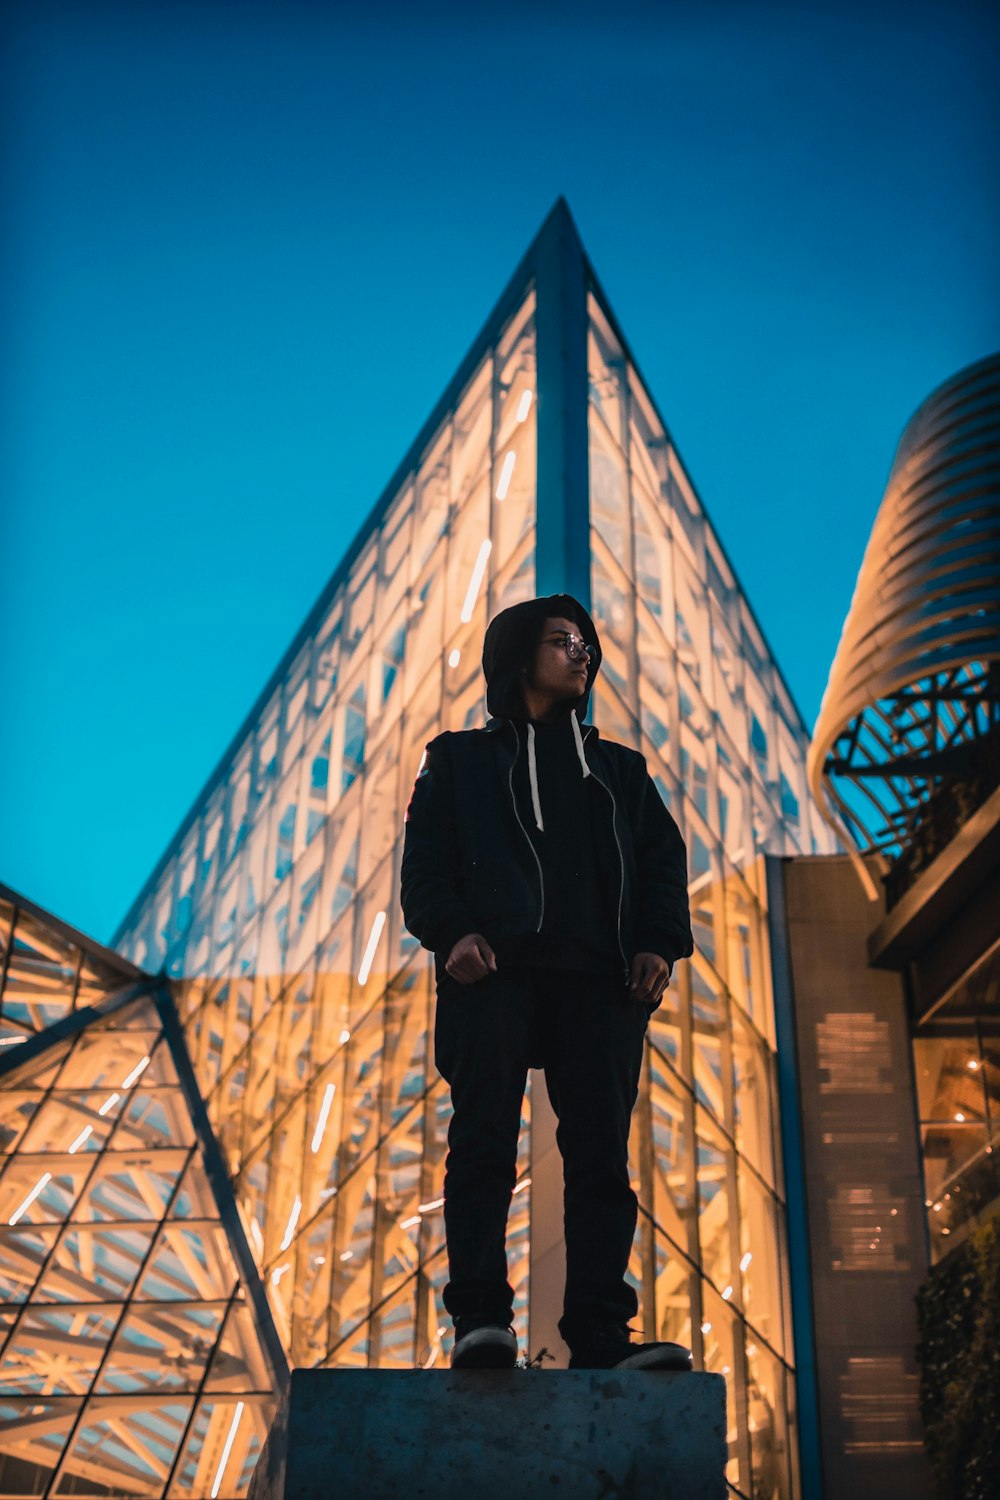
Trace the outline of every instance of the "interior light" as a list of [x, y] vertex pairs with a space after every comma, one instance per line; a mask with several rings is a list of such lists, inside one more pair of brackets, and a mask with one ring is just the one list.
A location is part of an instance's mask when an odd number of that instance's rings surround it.
[[518, 423], [523, 422], [527, 417], [530, 411], [533, 397], [533, 391], [529, 388], [522, 393], [517, 409], [516, 416]]
[[977, 1071], [981, 1065], [977, 1059], [970, 1059], [967, 1063], [967, 1068], [972, 1071]]
[[713, 1324], [709, 1321], [704, 1321], [701, 1326], [701, 1331], [704, 1336], [711, 1332]]
[[512, 450], [505, 455], [496, 491], [496, 498], [502, 502], [506, 497], [516, 462], [516, 453]]
[[352, 1258], [354, 1254], [353, 1250], [348, 1250], [340, 1254], [339, 1259], [343, 1262], [345, 1262]]
[[516, 1195], [530, 1186], [531, 1181], [531, 1177], [526, 1177], [513, 1188], [513, 1195]]
[[481, 542], [468, 587], [466, 596], [460, 614], [460, 619], [464, 624], [470, 621], [492, 547], [492, 541], [487, 537]]
[[317, 1122], [311, 1142], [311, 1150], [313, 1154], [318, 1154], [327, 1125], [336, 1087], [335, 1083], [326, 1084]]
[[147, 1055], [135, 1066], [122, 1083], [121, 1088], [125, 1089], [129, 1088], [136, 1082], [150, 1062], [150, 1057]]
[[966, 1118], [964, 1114], [960, 1111], [956, 1111], [954, 1115], [954, 1120], [960, 1123], [964, 1123]]
[[69, 1147], [68, 1154], [75, 1154], [87, 1140], [93, 1132], [93, 1127], [90, 1125], [86, 1125]]
[[119, 1101], [122, 1096], [116, 1092], [110, 1095], [99, 1108], [98, 1112], [99, 1116], [104, 1117], [114, 1106]]
[[288, 1248], [292, 1240], [301, 1210], [302, 1204], [301, 1199], [297, 1194], [278, 1250], [283, 1251]]
[[733, 1288], [731, 1285], [727, 1285], [723, 1290], [721, 1294], [722, 1300], [726, 1301], [730, 1300], [733, 1294]]
[[366, 983], [371, 967], [380, 936], [386, 921], [386, 913], [384, 910], [376, 913], [369, 938], [358, 975], [358, 982], [362, 985]]
[[0, 1038], [0, 1046], [20, 1045], [29, 1039], [25, 1036], [9, 1036]]
[[239, 1401], [236, 1406], [235, 1412], [226, 1441], [211, 1491], [211, 1500], [215, 1500], [219, 1493], [225, 1469], [229, 1458], [244, 1409], [245, 1402]]
[[418, 1212], [422, 1214], [430, 1212], [443, 1206], [445, 1198], [441, 1197], [434, 1200], [424, 1203], [418, 1205]]
[[341, 1032], [339, 1038], [339, 1043], [344, 1044], [350, 1039], [351, 1033], [349, 1029], [345, 1028]]
[[45, 1172], [7, 1222], [12, 1226], [16, 1225], [20, 1219], [27, 1210], [52, 1179], [52, 1173]]
[[459, 663], [461, 654], [459, 648], [453, 648], [449, 654], [448, 659], [448, 664], [450, 668], [455, 668]]
[[421, 1223], [421, 1214], [418, 1213], [400, 1222], [400, 1229], [407, 1229]]
[[290, 1263], [285, 1263], [282, 1265], [274, 1268], [271, 1274], [271, 1284], [277, 1286], [284, 1275], [290, 1268]]
[[752, 1260], [752, 1252], [747, 1251], [740, 1260], [740, 1269], [742, 1272], [746, 1272]]

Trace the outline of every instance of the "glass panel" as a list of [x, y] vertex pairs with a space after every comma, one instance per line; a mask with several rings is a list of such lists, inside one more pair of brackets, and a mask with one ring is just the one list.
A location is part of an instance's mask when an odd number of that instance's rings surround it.
[[226, 1309], [225, 1304], [204, 1302], [190, 1303], [175, 1302], [162, 1305], [147, 1303], [133, 1307], [123, 1318], [96, 1389], [100, 1392], [195, 1392], [200, 1384], [206, 1364], [216, 1341]]
[[35, 1283], [39, 1272], [55, 1241], [57, 1231], [53, 1228], [37, 1228], [24, 1224], [17, 1228], [0, 1227], [0, 1298], [6, 1303], [16, 1303], [26, 1299]]
[[36, 1300], [80, 1301], [93, 1300], [118, 1300], [130, 1292], [152, 1243], [155, 1229], [151, 1224], [140, 1228], [80, 1226], [72, 1225], [65, 1229], [36, 1295]]
[[[36, 1397], [15, 1399], [0, 1396], [0, 1454], [12, 1461], [11, 1466], [17, 1476], [16, 1491], [12, 1483], [6, 1491], [21, 1497], [45, 1495], [54, 1469], [65, 1446], [82, 1404], [79, 1399], [55, 1398], [40, 1400]], [[7, 1466], [0, 1463], [0, 1472]]]
[[120, 1307], [109, 1306], [82, 1308], [58, 1306], [25, 1309], [0, 1361], [0, 1392], [12, 1395], [32, 1393], [39, 1395], [80, 1394], [87, 1390], [120, 1314]]
[[191, 1402], [157, 1402], [155, 1407], [108, 1397], [95, 1397], [89, 1401], [82, 1421], [71, 1441], [54, 1495], [79, 1495], [88, 1481], [103, 1496], [156, 1496], [161, 1495], [176, 1451], [181, 1441], [190, 1411]]
[[168, 1493], [170, 1497], [184, 1497], [188, 1500], [201, 1500], [204, 1495], [214, 1493], [220, 1497], [245, 1495], [274, 1414], [275, 1403], [267, 1398], [253, 1397], [227, 1399], [205, 1396], [199, 1403], [185, 1442], [183, 1452]]
[[236, 1283], [236, 1270], [226, 1234], [219, 1223], [171, 1222], [162, 1227], [136, 1293], [137, 1297], [144, 1300], [184, 1300], [196, 1297], [226, 1298], [232, 1294]]

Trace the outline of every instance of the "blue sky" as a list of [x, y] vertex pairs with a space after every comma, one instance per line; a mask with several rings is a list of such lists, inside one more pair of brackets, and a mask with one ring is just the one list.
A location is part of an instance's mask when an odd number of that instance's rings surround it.
[[3, 8], [5, 119], [0, 594], [5, 689], [0, 755], [0, 879], [102, 940], [109, 938], [442, 390], [555, 198], [565, 194], [597, 271], [809, 726], [813, 722], [901, 427], [933, 386], [1000, 344], [996, 285], [999, 29], [985, 3], [510, 5], [473, 17], [469, 8], [234, 4], [131, 6], [38, 1]]

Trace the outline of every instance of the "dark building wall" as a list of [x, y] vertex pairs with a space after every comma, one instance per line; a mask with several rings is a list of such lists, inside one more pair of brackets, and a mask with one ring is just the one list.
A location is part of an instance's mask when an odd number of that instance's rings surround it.
[[[866, 939], [882, 913], [867, 897], [848, 858], [822, 855], [780, 861], [785, 931], [775, 948], [787, 956], [786, 980], [797, 1060], [798, 1100], [782, 1098], [782, 1109], [798, 1108], [802, 1150], [801, 1179], [787, 1181], [788, 1196], [804, 1191], [813, 1327], [822, 1491], [825, 1500], [880, 1496], [920, 1500], [931, 1493], [918, 1404], [915, 1294], [927, 1270], [922, 1188], [909, 1033], [901, 977], [869, 968]], [[807, 1269], [793, 1263], [793, 1279]], [[772, 923], [783, 920], [780, 911], [772, 910]]]

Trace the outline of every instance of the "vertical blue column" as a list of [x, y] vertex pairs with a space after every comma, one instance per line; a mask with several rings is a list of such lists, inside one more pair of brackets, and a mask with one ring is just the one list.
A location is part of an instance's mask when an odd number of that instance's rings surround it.
[[535, 248], [537, 367], [537, 510], [536, 593], [540, 596], [561, 592], [571, 593], [590, 611], [589, 474], [587, 412], [587, 278], [585, 253], [565, 200], [560, 198], [540, 231]]
[[[569, 592], [590, 611], [589, 474], [587, 414], [587, 278], [584, 252], [566, 202], [558, 200], [533, 245], [536, 293], [537, 435], [536, 596]], [[533, 1069], [531, 1095], [531, 1179], [529, 1263], [529, 1334], [531, 1354], [547, 1347], [558, 1368], [566, 1364], [566, 1352], [557, 1330], [565, 1279], [565, 1251], [562, 1206], [562, 1164], [556, 1142], [556, 1121], [540, 1072]]]
[[799, 1465], [803, 1500], [822, 1500], [823, 1493], [810, 1244], [806, 1197], [803, 1132], [800, 1111], [796, 1027], [782, 859], [765, 855], [768, 937], [770, 943], [777, 1061], [778, 1107], [785, 1191], [789, 1281], [795, 1370], [797, 1431]]

